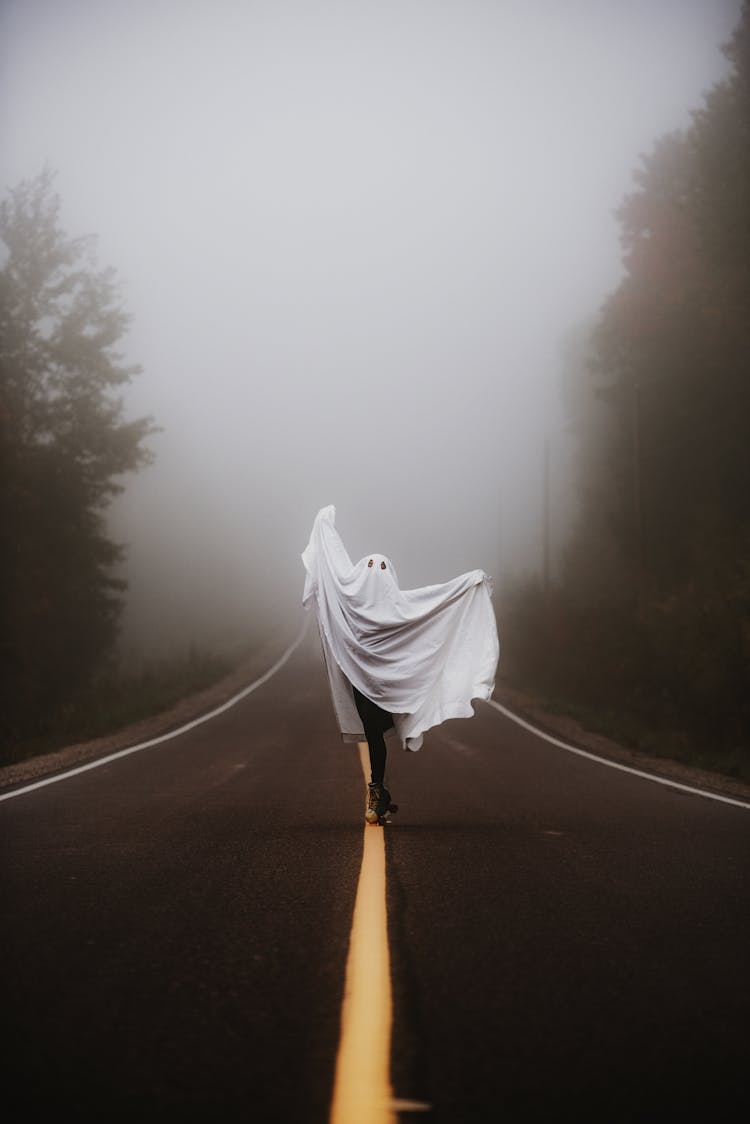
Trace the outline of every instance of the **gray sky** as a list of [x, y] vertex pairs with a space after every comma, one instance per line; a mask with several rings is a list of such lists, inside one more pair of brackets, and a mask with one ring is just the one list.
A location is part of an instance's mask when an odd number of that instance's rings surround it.
[[299, 558], [317, 508], [334, 502], [340, 530], [353, 559], [375, 549], [392, 557], [404, 586], [426, 585], [479, 565], [496, 577], [541, 563], [543, 435], [551, 434], [556, 543], [565, 536], [568, 451], [563, 440], [558, 387], [564, 341], [590, 319], [622, 275], [615, 211], [641, 157], [662, 133], [688, 126], [707, 89], [729, 71], [720, 48], [737, 24], [740, 0], [185, 0], [7, 0], [0, 4], [0, 151], [3, 188], [54, 166], [68, 234], [98, 233], [100, 264], [116, 267], [134, 323], [126, 342], [127, 356], [145, 367], [128, 396], [130, 413], [152, 412], [166, 431], [152, 442], [158, 462], [133, 480], [112, 516], [117, 535], [128, 541], [131, 591], [125, 642], [152, 652], [162, 644], [239, 637], [256, 614], [297, 615], [303, 577]]

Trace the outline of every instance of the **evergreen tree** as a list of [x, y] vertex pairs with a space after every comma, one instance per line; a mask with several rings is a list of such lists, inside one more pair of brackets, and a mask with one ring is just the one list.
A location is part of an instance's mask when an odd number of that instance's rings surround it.
[[118, 477], [149, 462], [143, 442], [155, 429], [149, 418], [126, 421], [119, 392], [140, 369], [124, 362], [116, 347], [128, 325], [112, 269], [97, 270], [91, 238], [67, 238], [59, 223], [60, 201], [54, 189], [52, 172], [45, 170], [40, 176], [13, 189], [0, 205], [1, 262], [0, 281], [0, 506], [3, 528], [0, 581], [5, 608], [0, 639], [0, 737], [7, 744], [42, 732], [52, 724], [60, 706], [102, 664], [116, 636], [123, 584], [113, 576], [113, 568], [122, 556], [122, 548], [108, 539], [103, 521], [107, 506], [121, 487]]

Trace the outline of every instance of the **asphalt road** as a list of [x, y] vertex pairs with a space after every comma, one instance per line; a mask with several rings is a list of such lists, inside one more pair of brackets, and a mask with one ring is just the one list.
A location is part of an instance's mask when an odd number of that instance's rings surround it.
[[[314, 631], [277, 675], [226, 713], [170, 741], [1, 803], [3, 907], [2, 998], [6, 1030], [4, 1100], [9, 1119], [126, 1121], [324, 1122], [330, 1103], [348, 939], [362, 847], [362, 778], [357, 752], [338, 739]], [[394, 994], [393, 1086], [397, 1097], [431, 1105], [425, 1113], [402, 1113], [403, 1121], [718, 1121], [742, 1119], [750, 1060], [750, 991], [748, 987], [750, 811], [662, 786], [567, 753], [520, 728], [484, 703], [474, 719], [450, 722], [429, 734], [419, 755], [390, 750], [388, 783], [401, 808], [386, 831], [389, 924]]]

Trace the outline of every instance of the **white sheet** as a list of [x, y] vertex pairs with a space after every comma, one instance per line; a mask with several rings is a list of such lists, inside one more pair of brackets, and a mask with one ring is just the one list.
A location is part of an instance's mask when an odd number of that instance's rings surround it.
[[491, 698], [499, 655], [497, 627], [491, 599], [492, 583], [488, 575], [478, 568], [444, 583], [402, 592], [391, 560], [380, 554], [369, 554], [353, 565], [335, 527], [335, 507], [331, 505], [318, 511], [302, 560], [306, 571], [303, 606], [315, 607], [336, 716], [344, 740], [364, 740], [364, 732], [354, 701], [350, 683], [393, 716], [395, 731], [404, 749], [419, 750], [425, 731], [451, 718], [474, 716], [471, 700]]

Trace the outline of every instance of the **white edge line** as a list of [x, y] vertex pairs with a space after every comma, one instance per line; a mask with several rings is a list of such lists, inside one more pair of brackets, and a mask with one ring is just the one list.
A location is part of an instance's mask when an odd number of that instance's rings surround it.
[[0, 795], [1, 802], [71, 777], [123, 757], [176, 738], [228, 710], [262, 685], [278, 671], [301, 643], [307, 631], [308, 620], [306, 619], [300, 633], [271, 668], [258, 679], [216, 708], [177, 728], [157, 737], [123, 749], [74, 768], [29, 784]]
[[750, 810], [750, 803], [679, 783], [657, 775], [622, 764], [570, 745], [532, 725], [493, 699], [487, 699], [488, 704], [522, 727], [554, 745], [569, 752], [589, 759], [618, 770], [626, 772], [659, 784], [674, 788], [696, 795]]

